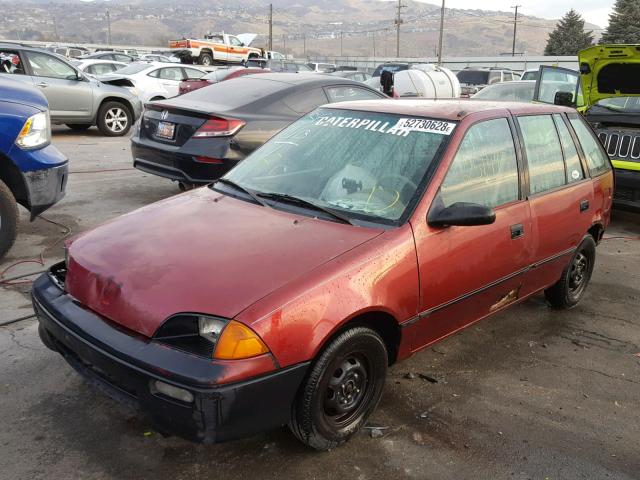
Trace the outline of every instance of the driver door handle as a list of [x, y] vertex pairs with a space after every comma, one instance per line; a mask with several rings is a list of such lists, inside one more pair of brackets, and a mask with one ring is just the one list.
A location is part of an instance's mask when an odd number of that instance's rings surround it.
[[524, 226], [521, 224], [515, 224], [510, 227], [511, 233], [511, 239], [515, 239], [524, 236]]
[[48, 84], [45, 82], [40, 82], [35, 85], [42, 88], [44, 88], [48, 87]]

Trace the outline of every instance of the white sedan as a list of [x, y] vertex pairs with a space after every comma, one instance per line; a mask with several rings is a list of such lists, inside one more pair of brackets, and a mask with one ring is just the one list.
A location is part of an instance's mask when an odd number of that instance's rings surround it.
[[177, 64], [137, 62], [131, 64], [116, 72], [98, 77], [101, 82], [124, 87], [138, 96], [143, 103], [152, 100], [167, 99], [178, 95], [180, 82], [187, 79], [200, 78], [208, 72], [196, 67]]
[[112, 73], [125, 67], [130, 64], [116, 61], [93, 59], [86, 59], [82, 60], [73, 60], [70, 62], [78, 68], [78, 69], [91, 76], [98, 76]]

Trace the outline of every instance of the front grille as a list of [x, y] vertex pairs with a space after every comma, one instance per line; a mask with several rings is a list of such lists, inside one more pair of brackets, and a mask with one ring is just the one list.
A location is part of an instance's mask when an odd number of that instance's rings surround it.
[[617, 159], [640, 162], [640, 131], [636, 130], [600, 129], [597, 132], [598, 137], [611, 159]]

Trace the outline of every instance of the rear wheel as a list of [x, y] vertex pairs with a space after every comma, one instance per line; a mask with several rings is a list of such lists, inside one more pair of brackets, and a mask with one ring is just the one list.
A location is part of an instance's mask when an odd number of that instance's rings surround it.
[[93, 125], [91, 124], [66, 124], [67, 127], [73, 130], [78, 131], [84, 131], [88, 129]]
[[318, 450], [331, 449], [350, 439], [364, 424], [377, 405], [382, 393], [386, 375], [388, 360], [385, 344], [376, 332], [366, 327], [356, 327], [343, 332], [326, 347], [314, 363], [294, 403], [290, 428], [296, 437], [304, 443]]
[[11, 191], [5, 183], [0, 180], [0, 259], [7, 253], [14, 243], [17, 235], [17, 229], [19, 214], [16, 201]]
[[213, 58], [211, 54], [207, 53], [201, 53], [199, 57], [199, 64], [203, 65], [204, 66], [211, 66], [213, 63]]
[[593, 270], [595, 262], [596, 250], [596, 245], [595, 241], [591, 235], [586, 235], [581, 242], [568, 265], [565, 268], [559, 281], [544, 292], [547, 300], [553, 308], [566, 309], [571, 308], [578, 304], [584, 293], [590, 280]]
[[127, 106], [120, 102], [114, 101], [110, 101], [103, 104], [99, 110], [97, 124], [100, 131], [107, 136], [122, 136], [127, 134], [132, 124], [132, 115]]

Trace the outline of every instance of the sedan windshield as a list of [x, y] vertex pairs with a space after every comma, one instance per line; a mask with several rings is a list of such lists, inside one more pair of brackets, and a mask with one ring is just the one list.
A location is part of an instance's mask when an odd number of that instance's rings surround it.
[[319, 109], [299, 120], [277, 135], [226, 175], [228, 179], [258, 195], [265, 194], [264, 198], [273, 199], [285, 196], [289, 200], [294, 197], [352, 218], [392, 224], [398, 223], [423, 187], [422, 182], [429, 167], [455, 126], [452, 122], [423, 118], [411, 118], [381, 113], [332, 109]]

